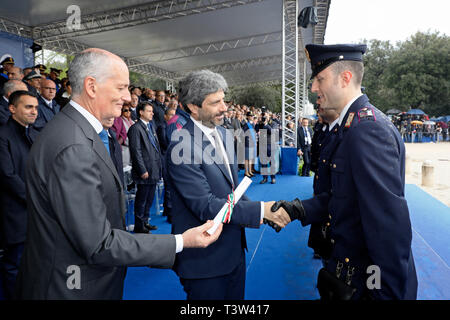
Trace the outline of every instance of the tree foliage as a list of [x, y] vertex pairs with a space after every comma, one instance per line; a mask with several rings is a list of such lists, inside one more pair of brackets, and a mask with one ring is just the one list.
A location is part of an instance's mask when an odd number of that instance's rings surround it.
[[439, 34], [439, 32], [431, 33], [418, 32], [404, 42], [400, 42], [394, 47], [388, 42], [384, 42], [377, 40], [368, 41], [368, 51], [364, 56], [365, 72], [363, 84], [366, 88], [366, 92], [373, 104], [383, 111], [394, 108], [406, 111], [410, 108], [419, 108], [429, 115], [436, 116], [450, 114], [450, 88], [449, 71], [450, 40], [448, 36]]

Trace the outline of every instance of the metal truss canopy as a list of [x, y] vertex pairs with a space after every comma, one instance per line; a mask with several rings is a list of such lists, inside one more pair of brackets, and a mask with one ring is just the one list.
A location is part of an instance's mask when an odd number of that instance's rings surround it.
[[[120, 3], [107, 0], [77, 0], [81, 15], [78, 28], [69, 28], [67, 8], [73, 4], [73, 0], [18, 0], [13, 7], [5, 3], [0, 4], [0, 30], [33, 39], [44, 48], [71, 55], [90, 47], [99, 47], [115, 53], [122, 57], [132, 71], [164, 79], [172, 84], [189, 71], [207, 68], [223, 74], [231, 86], [246, 86], [280, 84], [283, 78], [283, 31], [283, 7], [289, 0], [130, 0]], [[303, 60], [303, 45], [307, 43], [323, 43], [330, 0], [297, 0], [298, 9], [312, 5], [318, 8], [319, 21], [317, 25], [297, 33], [297, 62], [302, 66]], [[296, 26], [297, 12], [286, 10], [287, 20], [291, 30]], [[292, 67], [295, 62], [288, 60], [284, 61]], [[300, 106], [303, 103], [300, 93]], [[285, 53], [293, 54], [288, 49]], [[291, 78], [285, 74], [285, 79]]]

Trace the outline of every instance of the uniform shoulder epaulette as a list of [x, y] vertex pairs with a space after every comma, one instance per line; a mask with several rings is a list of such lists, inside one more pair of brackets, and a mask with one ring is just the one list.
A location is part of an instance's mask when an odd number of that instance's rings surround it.
[[366, 106], [358, 110], [358, 122], [360, 122], [362, 120], [369, 120], [376, 121], [375, 112], [373, 108], [369, 106]]

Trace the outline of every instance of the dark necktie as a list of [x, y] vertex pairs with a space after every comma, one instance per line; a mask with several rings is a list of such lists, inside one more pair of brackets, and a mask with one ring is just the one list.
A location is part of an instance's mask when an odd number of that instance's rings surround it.
[[109, 153], [110, 153], [109, 144], [108, 134], [106, 130], [104, 128], [99, 134], [100, 137], [108, 152]]
[[153, 146], [154, 146], [157, 151], [159, 151], [159, 149], [157, 145], [155, 137], [153, 133], [153, 129], [152, 124], [150, 121], [148, 124], [148, 131], [149, 129], [148, 134], [149, 138]]
[[29, 131], [29, 127], [26, 127], [25, 129], [25, 133], [26, 137], [30, 143], [32, 143], [31, 136], [30, 138]]

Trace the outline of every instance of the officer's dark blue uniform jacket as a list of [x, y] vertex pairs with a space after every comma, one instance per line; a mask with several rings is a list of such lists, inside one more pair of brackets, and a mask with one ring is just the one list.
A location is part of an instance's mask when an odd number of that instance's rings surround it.
[[[397, 130], [383, 113], [370, 104], [366, 95], [362, 95], [350, 107], [337, 132], [336, 147], [329, 161], [331, 172], [331, 189], [303, 202], [306, 215], [306, 219], [302, 221], [303, 225], [324, 221], [331, 216], [331, 235], [333, 248], [330, 261], [326, 267], [328, 271], [335, 273], [338, 261], [344, 264], [340, 278], [345, 280], [348, 270], [354, 268], [351, 285], [358, 289], [353, 298], [359, 298], [365, 293], [376, 299], [416, 299], [417, 291], [417, 279], [411, 247], [412, 232], [407, 203], [404, 196], [405, 148]], [[381, 288], [367, 291], [366, 280], [373, 273], [367, 273], [367, 268], [370, 264], [380, 267]]]

